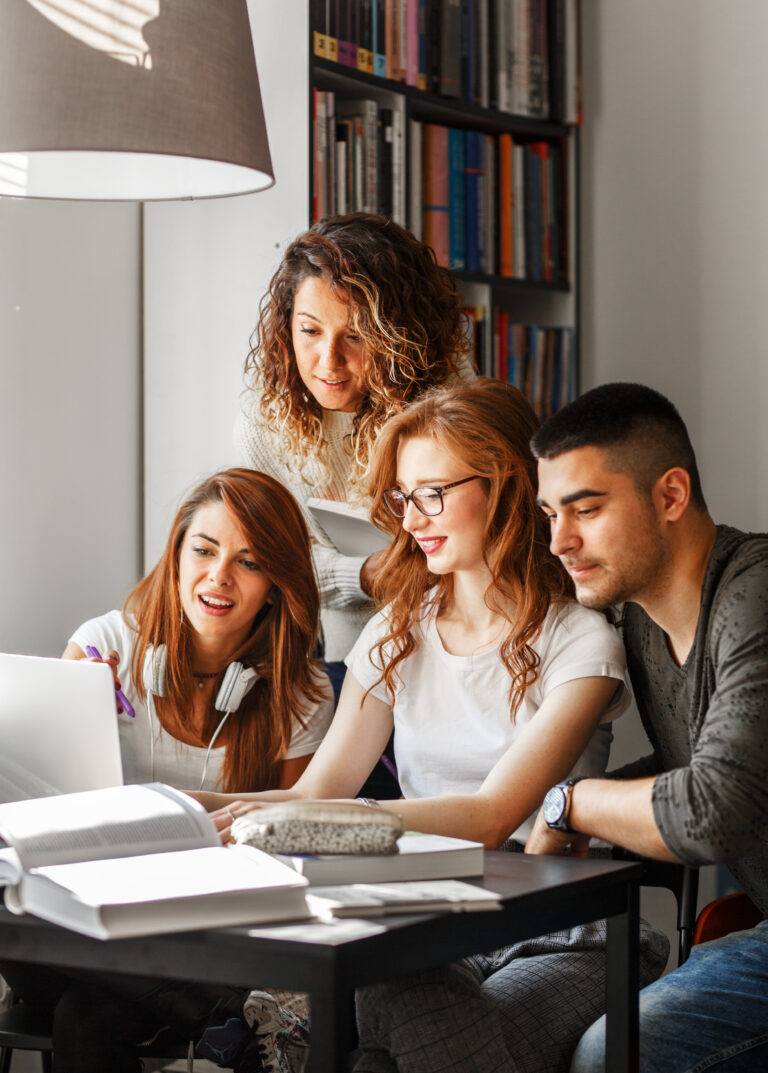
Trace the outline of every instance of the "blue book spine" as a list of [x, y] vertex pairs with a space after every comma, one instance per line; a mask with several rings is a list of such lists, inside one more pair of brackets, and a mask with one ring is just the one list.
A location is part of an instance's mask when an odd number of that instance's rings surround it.
[[520, 357], [515, 349], [515, 341], [516, 335], [514, 322], [510, 319], [508, 327], [508, 367], [507, 380], [510, 385], [517, 386], [517, 381], [519, 377], [519, 371], [521, 363]]
[[484, 154], [483, 135], [478, 131], [467, 131], [465, 137], [465, 191], [466, 205], [465, 209], [466, 227], [466, 270], [474, 272], [482, 272], [481, 255], [481, 232], [483, 223], [480, 210], [480, 189], [484, 174]]
[[386, 78], [385, 29], [385, 0], [372, 0], [372, 12], [371, 16], [373, 35], [373, 74], [378, 77]]
[[453, 270], [466, 268], [466, 240], [465, 236], [466, 226], [465, 161], [464, 134], [462, 130], [451, 128], [449, 134], [449, 237], [450, 265]]

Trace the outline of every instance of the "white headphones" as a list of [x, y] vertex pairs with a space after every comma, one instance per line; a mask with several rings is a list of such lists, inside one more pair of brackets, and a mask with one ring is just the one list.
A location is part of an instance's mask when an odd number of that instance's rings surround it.
[[[233, 662], [227, 667], [214, 704], [216, 710], [224, 713], [209, 743], [203, 767], [199, 789], [203, 788], [211, 750], [229, 715], [238, 710], [243, 699], [259, 678], [258, 672], [238, 662]], [[147, 649], [143, 666], [142, 677], [143, 685], [147, 693], [147, 710], [150, 729], [150, 752], [152, 781], [154, 781], [154, 738], [152, 717], [154, 713], [153, 696], [164, 697], [166, 693], [166, 668], [167, 654], [165, 645], [161, 644], [154, 649], [151, 645]]]

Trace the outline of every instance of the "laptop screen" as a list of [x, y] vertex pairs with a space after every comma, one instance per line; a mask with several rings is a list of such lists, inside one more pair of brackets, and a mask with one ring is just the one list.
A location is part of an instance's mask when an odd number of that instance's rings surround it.
[[[88, 662], [0, 653], [0, 798], [22, 788], [24, 797], [43, 796], [41, 788], [47, 786], [54, 792], [75, 792], [123, 784], [113, 675], [109, 666]], [[3, 791], [3, 759], [6, 763], [6, 787]]]

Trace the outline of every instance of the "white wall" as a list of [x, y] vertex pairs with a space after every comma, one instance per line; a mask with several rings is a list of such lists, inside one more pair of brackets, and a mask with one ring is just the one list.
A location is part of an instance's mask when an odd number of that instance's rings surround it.
[[768, 462], [768, 424], [763, 417], [768, 399], [768, 152], [765, 48], [768, 41], [768, 4], [760, 0], [584, 0], [583, 11], [585, 125], [583, 145], [583, 387], [615, 379], [632, 379], [650, 384], [671, 397], [688, 423], [700, 465], [705, 492], [715, 519], [747, 528], [768, 529], [768, 504], [764, 476]]
[[0, 650], [49, 655], [60, 654], [72, 630], [83, 620], [119, 604], [138, 576], [141, 505], [139, 481], [140, 444], [139, 273], [138, 210], [136, 206], [35, 202], [1, 198], [0, 203], [0, 560], [3, 564], [3, 597], [0, 603]]
[[[768, 4], [760, 0], [585, 0], [583, 6], [584, 124], [582, 162], [582, 387], [622, 378], [647, 383], [671, 397], [687, 422], [698, 458], [706, 497], [715, 520], [753, 529], [768, 529], [765, 475], [768, 462], [768, 424], [763, 416], [768, 400], [768, 140], [765, 127], [766, 91], [765, 45], [768, 40]], [[649, 750], [636, 712], [618, 721], [612, 759], [617, 763]], [[715, 894], [713, 868], [702, 874], [700, 904]]]
[[307, 0], [249, 0], [254, 46], [276, 183], [271, 189], [255, 195], [195, 203], [161, 203], [145, 206], [145, 504], [146, 568], [152, 566], [161, 553], [173, 513], [184, 491], [209, 472], [236, 463], [231, 433], [243, 384], [243, 368], [260, 300], [288, 242], [309, 224], [309, 105]]

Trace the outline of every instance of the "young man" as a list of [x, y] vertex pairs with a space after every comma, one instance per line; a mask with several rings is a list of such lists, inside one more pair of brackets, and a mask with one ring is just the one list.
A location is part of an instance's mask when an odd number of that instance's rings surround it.
[[[624, 603], [623, 631], [633, 689], [654, 753], [603, 779], [584, 779], [549, 791], [526, 849], [538, 853], [583, 852], [587, 836], [597, 836], [650, 857], [691, 865], [725, 862], [764, 914], [768, 912], [768, 537], [715, 525], [707, 510], [687, 429], [673, 405], [656, 391], [634, 384], [608, 384], [587, 393], [544, 423], [531, 444], [538, 460], [540, 504], [551, 521], [551, 547], [571, 574], [580, 603], [597, 609]], [[696, 947], [687, 962], [640, 993], [640, 1073], [744, 1073], [768, 1068], [768, 920], [757, 927]], [[595, 1073], [604, 1069], [604, 1021], [599, 1021], [582, 1037], [571, 1073]]]

